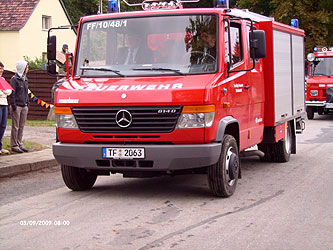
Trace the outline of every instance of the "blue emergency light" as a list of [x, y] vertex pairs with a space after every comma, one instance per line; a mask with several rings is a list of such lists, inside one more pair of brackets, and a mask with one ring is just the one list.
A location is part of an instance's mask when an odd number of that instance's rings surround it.
[[318, 52], [318, 47], [314, 47], [313, 51], [314, 49], [314, 52]]
[[216, 7], [221, 8], [229, 8], [229, 0], [216, 0]]
[[298, 19], [291, 19], [291, 26], [297, 28], [299, 28], [299, 23]]
[[118, 12], [119, 8], [118, 5], [117, 0], [108, 0], [108, 13]]

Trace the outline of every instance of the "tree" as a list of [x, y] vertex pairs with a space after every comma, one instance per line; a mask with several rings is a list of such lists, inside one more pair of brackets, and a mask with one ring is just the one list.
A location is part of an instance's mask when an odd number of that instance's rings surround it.
[[[306, 52], [311, 52], [314, 46], [333, 46], [333, 0], [251, 0], [230, 0], [230, 6], [231, 8], [235, 7], [243, 9], [247, 9], [260, 14], [273, 17], [278, 21], [290, 25], [291, 19], [295, 18], [299, 19], [300, 28], [305, 30], [306, 38]], [[78, 23], [80, 17], [97, 13], [99, 8], [100, 0], [92, 0], [88, 1], [76, 0], [63, 0], [67, 10], [74, 23]], [[208, 7], [210, 8], [214, 6], [216, 0], [202, 0], [198, 3], [184, 4], [184, 7]], [[121, 11], [126, 11], [141, 10], [141, 7], [131, 8], [121, 1]], [[103, 12], [107, 12], [108, 0], [103, 0]], [[142, 1], [127, 0], [132, 3]]]
[[266, 16], [270, 16], [274, 9], [274, 5], [272, 4], [272, 0], [238, 0], [236, 3], [236, 7], [242, 9], [248, 9], [256, 13], [261, 14]]
[[290, 26], [291, 19], [295, 18], [299, 19], [299, 27], [305, 30], [306, 37], [306, 41], [305, 45], [306, 49], [306, 53], [313, 51], [313, 47], [318, 46], [333, 46], [333, 0], [318, 0], [320, 1], [312, 0], [268, 0], [270, 1], [262, 0], [237, 0], [237, 7], [250, 9], [251, 11], [268, 16], [274, 17], [276, 21], [281, 22]]
[[290, 20], [293, 18], [299, 19], [300, 28], [305, 30], [306, 38], [306, 52], [313, 51], [313, 47], [318, 46], [332, 46], [332, 35], [329, 35], [329, 30], [332, 30], [333, 20], [332, 10], [330, 13], [325, 7], [328, 1], [301, 0], [303, 1], [289, 0], [271, 0], [276, 6], [273, 15], [277, 21], [287, 24], [290, 24]]
[[[92, 0], [88, 1], [76, 0], [62, 0], [66, 8], [68, 13], [72, 20], [74, 24], [78, 23], [81, 17], [89, 15], [97, 14], [99, 9], [100, 0]], [[201, 7], [201, 8], [208, 7], [210, 8], [213, 7], [216, 0], [202, 0], [198, 3], [194, 3], [182, 4], [186, 7], [192, 7], [196, 8]], [[126, 5], [122, 0], [120, 8], [122, 12], [138, 10], [142, 10], [142, 7], [130, 7]], [[107, 12], [108, 6], [108, 0], [102, 0], [103, 8], [103, 13]], [[236, 0], [230, 0], [230, 7], [234, 7], [236, 3]], [[141, 0], [136, 1], [128, 0], [129, 3], [135, 3], [133, 2], [139, 3]], [[156, 0], [157, 2], [160, 0]]]
[[[97, 14], [99, 9], [100, 0], [92, 0], [88, 1], [76, 0], [62, 0], [66, 8], [66, 9], [74, 24], [78, 23], [81, 17], [89, 15]], [[105, 10], [106, 12], [107, 8], [107, 4], [108, 2], [107, 0], [103, 0], [103, 11]]]

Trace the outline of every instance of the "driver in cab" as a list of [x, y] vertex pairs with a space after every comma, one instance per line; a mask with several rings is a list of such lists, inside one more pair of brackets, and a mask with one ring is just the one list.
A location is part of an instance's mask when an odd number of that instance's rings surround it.
[[191, 53], [191, 63], [200, 65], [201, 64], [208, 64], [215, 63], [216, 61], [216, 55], [217, 51], [216, 44], [216, 29], [214, 28], [207, 28], [202, 31], [199, 37], [200, 37], [199, 42], [198, 42], [194, 45], [192, 50]]
[[202, 38], [204, 42], [204, 50], [203, 52], [208, 54], [216, 59], [216, 34], [214, 33], [203, 33], [202, 36]]

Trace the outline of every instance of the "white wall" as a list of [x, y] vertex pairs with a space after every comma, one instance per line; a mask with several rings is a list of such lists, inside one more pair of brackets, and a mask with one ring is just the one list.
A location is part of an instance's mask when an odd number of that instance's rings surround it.
[[[47, 30], [42, 30], [42, 16], [51, 16], [51, 27], [56, 27], [70, 24], [60, 2], [57, 0], [40, 0], [24, 27], [19, 31], [0, 31], [0, 59], [5, 65], [5, 69], [15, 71], [15, 65], [18, 60], [23, 60], [23, 56], [27, 56], [32, 59], [40, 58], [44, 51], [46, 54], [47, 48]], [[70, 52], [73, 52], [75, 47], [76, 37], [74, 31], [70, 30], [53, 31], [53, 34], [57, 35], [57, 49], [61, 51], [62, 43], [68, 43]]]

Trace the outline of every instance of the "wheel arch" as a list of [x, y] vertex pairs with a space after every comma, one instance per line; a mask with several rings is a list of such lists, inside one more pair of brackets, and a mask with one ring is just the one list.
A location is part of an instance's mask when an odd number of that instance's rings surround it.
[[215, 141], [218, 142], [222, 142], [224, 135], [227, 134], [232, 135], [235, 139], [239, 149], [240, 144], [239, 125], [238, 120], [231, 116], [227, 116], [227, 117], [222, 118], [219, 123], [218, 127]]

